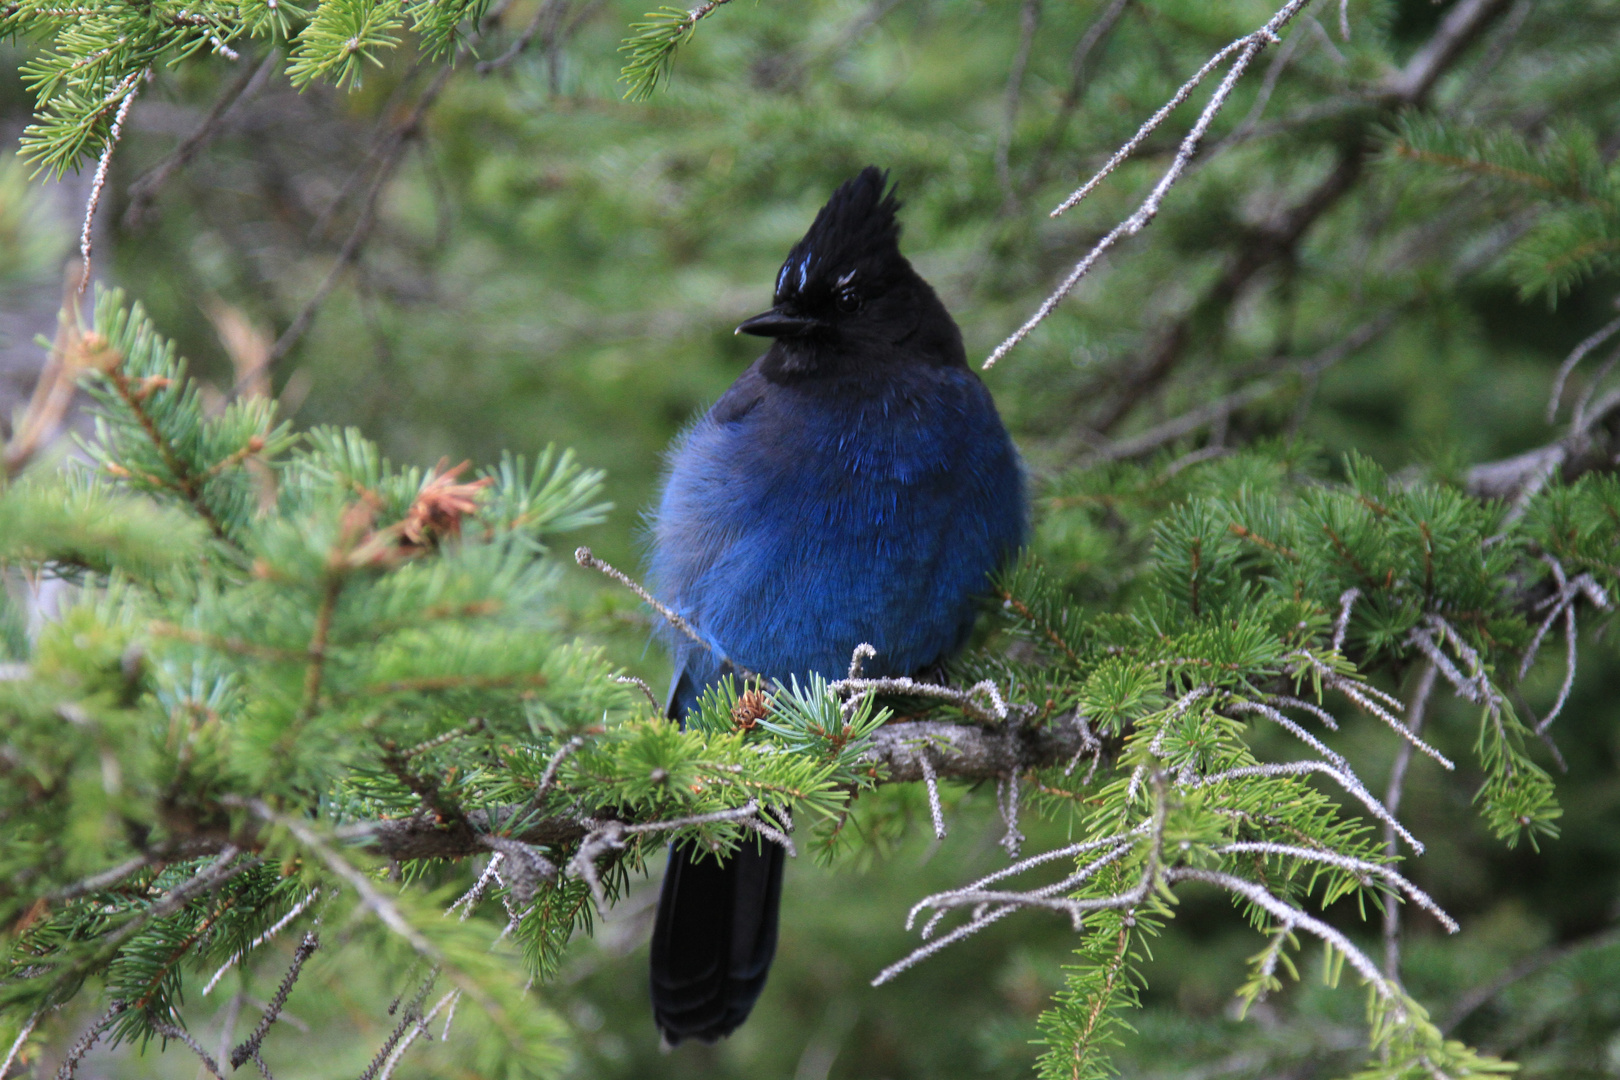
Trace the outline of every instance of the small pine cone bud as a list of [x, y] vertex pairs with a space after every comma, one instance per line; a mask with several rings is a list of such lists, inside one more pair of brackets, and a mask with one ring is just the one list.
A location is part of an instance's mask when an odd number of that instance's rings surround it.
[[758, 690], [750, 690], [743, 694], [732, 707], [731, 716], [735, 727], [745, 731], [754, 729], [759, 721], [769, 714], [770, 698]]

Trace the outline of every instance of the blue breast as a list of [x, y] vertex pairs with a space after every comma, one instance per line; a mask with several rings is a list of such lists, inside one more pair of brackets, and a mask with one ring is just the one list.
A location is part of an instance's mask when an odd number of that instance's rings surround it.
[[830, 393], [820, 385], [776, 385], [750, 369], [676, 446], [652, 528], [651, 582], [656, 595], [692, 622], [712, 645], [707, 651], [683, 639], [671, 639], [677, 662], [672, 713], [681, 716], [720, 668], [722, 658], [770, 678], [842, 677], [857, 643], [869, 642], [878, 652], [864, 667], [869, 674], [912, 674], [952, 654], [967, 637], [988, 576], [1026, 537], [1024, 485], [1016, 452], [981, 381], [964, 367], [919, 367], [856, 393]]

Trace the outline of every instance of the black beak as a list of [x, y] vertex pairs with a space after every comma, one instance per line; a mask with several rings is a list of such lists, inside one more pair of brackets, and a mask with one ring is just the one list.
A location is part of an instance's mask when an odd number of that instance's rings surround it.
[[824, 325], [821, 320], [791, 314], [779, 307], [747, 319], [736, 328], [735, 333], [777, 338], [802, 336]]

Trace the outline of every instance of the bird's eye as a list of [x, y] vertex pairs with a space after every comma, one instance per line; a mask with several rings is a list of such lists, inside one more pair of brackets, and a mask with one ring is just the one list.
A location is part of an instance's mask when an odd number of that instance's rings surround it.
[[861, 297], [854, 289], [842, 289], [837, 292], [835, 302], [839, 311], [850, 315], [860, 310], [863, 302]]

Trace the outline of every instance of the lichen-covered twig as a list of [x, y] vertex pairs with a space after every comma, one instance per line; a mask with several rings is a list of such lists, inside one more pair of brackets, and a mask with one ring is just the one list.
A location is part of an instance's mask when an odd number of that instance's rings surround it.
[[568, 870], [588, 884], [600, 913], [606, 918], [607, 898], [596, 867], [596, 860], [604, 855], [623, 850], [634, 836], [655, 832], [665, 832], [698, 825], [732, 822], [753, 830], [766, 839], [783, 847], [790, 856], [796, 855], [796, 849], [790, 838], [764, 818], [758, 801], [751, 799], [742, 807], [679, 818], [632, 824], [611, 820], [588, 821], [589, 829], [573, 858], [568, 863]]
[[1118, 240], [1137, 234], [1156, 216], [1169, 189], [1180, 179], [1215, 117], [1225, 105], [1235, 85], [1262, 49], [1280, 40], [1278, 34], [1310, 0], [1289, 0], [1263, 27], [1236, 40], [1217, 52], [1119, 149], [1099, 171], [1052, 212], [1054, 217], [1066, 212], [1087, 197], [1134, 152], [1221, 65], [1232, 59], [1231, 68], [1180, 145], [1169, 167], [1135, 211], [1096, 242], [1078, 264], [1026, 322], [995, 349], [982, 365], [988, 370], [1046, 319], [1082, 278]]

